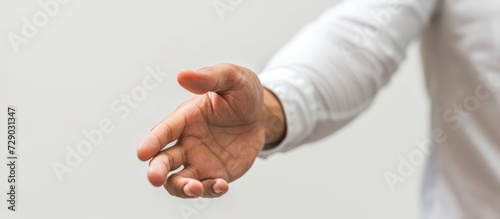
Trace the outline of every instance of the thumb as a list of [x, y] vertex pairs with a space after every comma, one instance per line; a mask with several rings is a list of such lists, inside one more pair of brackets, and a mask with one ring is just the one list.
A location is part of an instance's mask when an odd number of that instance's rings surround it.
[[179, 73], [177, 77], [179, 84], [187, 90], [193, 93], [198, 94], [202, 94], [206, 93], [210, 91], [215, 92], [224, 92], [235, 88], [241, 80], [241, 77], [244, 71], [241, 67], [235, 65], [229, 64], [221, 64], [217, 65], [203, 68], [196, 71], [190, 70], [184, 70]]

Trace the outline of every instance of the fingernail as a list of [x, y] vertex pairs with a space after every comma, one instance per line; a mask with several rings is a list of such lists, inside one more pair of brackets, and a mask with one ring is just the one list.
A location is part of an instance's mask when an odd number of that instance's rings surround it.
[[190, 183], [189, 181], [185, 186], [184, 185], [183, 192], [188, 196], [192, 196], [190, 197], [194, 196], [189, 190], [188, 188]]
[[205, 68], [201, 68], [197, 70], [195, 71], [197, 72], [206, 72], [207, 69]]
[[138, 149], [141, 150], [143, 148], [144, 148], [145, 145], [150, 144], [149, 138], [148, 137], [150, 136], [145, 136], [139, 143]]
[[218, 188], [217, 184], [218, 180], [217, 179], [213, 186], [213, 189], [215, 193], [221, 193], [222, 191], [222, 190]]
[[145, 143], [145, 136], [139, 143], [138, 149], [141, 149]]

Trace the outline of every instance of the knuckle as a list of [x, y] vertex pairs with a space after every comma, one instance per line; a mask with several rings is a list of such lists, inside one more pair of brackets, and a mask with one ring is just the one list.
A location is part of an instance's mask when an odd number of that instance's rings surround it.
[[162, 124], [164, 127], [165, 131], [164, 135], [168, 138], [166, 139], [171, 139], [172, 137], [172, 127], [168, 124], [163, 121], [161, 121], [160, 124]]
[[151, 136], [152, 135], [155, 142], [155, 145], [159, 145], [161, 144], [161, 140], [157, 133], [153, 132], [151, 132]]
[[166, 159], [164, 159], [164, 163], [165, 165], [169, 170], [170, 171], [172, 167], [172, 166], [174, 163], [173, 157], [167, 152], [165, 152], [165, 155]]
[[238, 66], [234, 64], [230, 63], [222, 63], [217, 66], [219, 67], [228, 69], [233, 70], [237, 69]]

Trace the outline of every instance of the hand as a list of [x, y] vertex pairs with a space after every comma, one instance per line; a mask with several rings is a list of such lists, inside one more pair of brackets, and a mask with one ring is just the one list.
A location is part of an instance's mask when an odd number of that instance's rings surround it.
[[[142, 140], [138, 149], [138, 156], [140, 160], [145, 161], [151, 159], [148, 172], [149, 181], [155, 186], [164, 185], [165, 189], [172, 195], [184, 198], [207, 197], [219, 197], [228, 191], [228, 183], [237, 179], [249, 170], [264, 145], [280, 142], [285, 133], [285, 128], [284, 116], [279, 102], [273, 94], [262, 87], [258, 78], [251, 70], [231, 64], [222, 64], [194, 71], [188, 70], [180, 72], [177, 79], [181, 86], [197, 95], [181, 105], [170, 115], [153, 128], [149, 134]], [[180, 172], [169, 175], [170, 172], [182, 166], [184, 167]], [[170, 143], [176, 140], [175, 146], [164, 148]]]

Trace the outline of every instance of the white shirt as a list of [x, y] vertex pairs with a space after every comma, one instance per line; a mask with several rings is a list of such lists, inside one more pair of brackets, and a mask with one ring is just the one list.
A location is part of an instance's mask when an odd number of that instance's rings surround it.
[[428, 91], [432, 105], [431, 134], [432, 144], [427, 145], [430, 154], [424, 176], [423, 194], [424, 218], [435, 219], [467, 219], [500, 218], [500, 96], [499, 92], [500, 76], [500, 0], [349, 0], [336, 5], [324, 13], [321, 17], [304, 28], [271, 60], [259, 77], [264, 86], [276, 94], [282, 103], [287, 123], [287, 135], [281, 144], [272, 149], [261, 152], [261, 156], [266, 157], [273, 153], [287, 151], [303, 144], [317, 140], [330, 134], [341, 128], [370, 105], [378, 90], [386, 84], [404, 58], [407, 46], [414, 39], [421, 38], [421, 48]]

